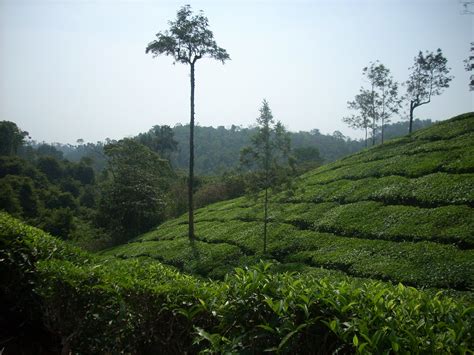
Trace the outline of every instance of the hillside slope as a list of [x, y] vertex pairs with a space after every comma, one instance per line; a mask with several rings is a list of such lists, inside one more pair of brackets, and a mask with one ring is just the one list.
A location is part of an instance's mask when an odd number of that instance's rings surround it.
[[[361, 152], [307, 173], [297, 180], [293, 191], [287, 191], [274, 196], [270, 205], [269, 257], [278, 261], [282, 270], [294, 270], [334, 276], [343, 275], [403, 283], [419, 287], [429, 287], [468, 291], [474, 289], [474, 138], [474, 113], [468, 113], [434, 125], [413, 134]], [[109, 250], [105, 254], [125, 258], [142, 256], [152, 258], [186, 271], [206, 276], [219, 278], [235, 266], [252, 264], [262, 256], [262, 203], [245, 197], [210, 205], [195, 212], [197, 242], [191, 245], [188, 241], [186, 215], [168, 222], [128, 244]]]

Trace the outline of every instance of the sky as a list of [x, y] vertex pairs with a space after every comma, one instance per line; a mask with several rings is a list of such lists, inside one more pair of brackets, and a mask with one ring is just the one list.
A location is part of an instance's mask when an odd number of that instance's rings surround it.
[[[246, 127], [255, 123], [263, 98], [268, 101], [276, 120], [280, 121], [291, 131], [318, 129], [325, 134], [338, 130], [351, 137], [362, 137], [362, 132], [348, 128], [341, 119], [351, 113], [346, 106], [365, 84], [361, 69], [377, 59], [388, 67], [397, 82], [405, 82], [418, 51], [442, 49], [454, 78], [446, 91], [415, 111], [415, 116], [422, 119], [442, 120], [467, 111], [474, 111], [473, 94], [468, 91], [469, 73], [464, 70], [463, 60], [469, 56], [469, 43], [474, 40], [474, 15], [461, 15], [462, 6], [459, 0], [258, 0], [149, 1], [89, 0], [48, 1], [44, 0], [0, 0], [0, 120], [13, 121], [36, 141], [75, 143], [77, 139], [92, 142], [129, 137], [148, 130], [154, 125], [173, 125], [189, 123], [189, 66], [174, 63], [170, 57], [145, 54], [146, 45], [155, 39], [155, 34], [168, 28], [168, 21], [175, 19], [177, 10], [188, 2], [195, 11], [203, 10], [208, 19], [217, 44], [226, 49], [232, 59], [224, 64], [205, 58], [198, 61], [196, 67], [196, 123], [202, 126], [230, 126], [234, 124]], [[405, 115], [393, 117], [394, 121], [406, 119]]]

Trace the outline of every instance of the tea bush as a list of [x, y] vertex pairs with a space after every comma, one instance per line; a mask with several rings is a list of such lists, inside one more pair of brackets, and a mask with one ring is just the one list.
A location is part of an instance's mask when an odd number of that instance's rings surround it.
[[[455, 300], [440, 293], [435, 295], [404, 286], [372, 281], [356, 281], [340, 276], [335, 280], [313, 275], [300, 275], [272, 272], [272, 265], [263, 262], [251, 268], [238, 268], [221, 282], [202, 281], [185, 275], [150, 259], [134, 259], [122, 260], [111, 257], [97, 257], [77, 250], [34, 228], [28, 227], [5, 214], [0, 214], [1, 267], [2, 276], [8, 267], [9, 271], [34, 282], [26, 283], [24, 289], [10, 290], [34, 298], [39, 317], [48, 331], [58, 339], [58, 348], [64, 353], [221, 353], [314, 353], [315, 349], [321, 353], [337, 352], [378, 353], [465, 353], [474, 349], [473, 330], [474, 307], [464, 299]], [[8, 343], [3, 345], [8, 353]]]

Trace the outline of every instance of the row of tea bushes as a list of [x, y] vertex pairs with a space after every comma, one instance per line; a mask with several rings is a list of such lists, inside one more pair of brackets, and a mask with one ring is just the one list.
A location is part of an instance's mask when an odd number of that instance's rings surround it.
[[[359, 282], [348, 280], [337, 281], [311, 276], [297, 276], [289, 273], [277, 274], [270, 272], [271, 265], [263, 263], [251, 268], [239, 268], [222, 282], [201, 281], [193, 277], [184, 275], [157, 262], [139, 259], [129, 260], [92, 256], [70, 247], [38, 230], [24, 225], [5, 214], [0, 214], [0, 237], [1, 275], [15, 274], [21, 281], [6, 277], [1, 291], [9, 290], [8, 302], [12, 302], [16, 292], [21, 292], [16, 299], [24, 309], [28, 308], [37, 311], [24, 316], [28, 322], [33, 317], [40, 319], [51, 334], [58, 339], [58, 348], [65, 353], [195, 353], [200, 352], [223, 353], [268, 352], [279, 353], [309, 353], [317, 349], [321, 352], [394, 353], [418, 352], [423, 353], [465, 353], [474, 348], [473, 335], [474, 308], [463, 300], [455, 300], [440, 293], [434, 296], [400, 284], [393, 286], [375, 281]], [[22, 288], [12, 287], [22, 282]]]
[[[424, 207], [435, 207], [454, 204], [458, 205], [462, 204], [474, 206], [474, 174], [459, 174], [435, 173], [412, 179], [400, 176], [388, 176], [379, 178], [371, 177], [355, 180], [340, 179], [326, 184], [311, 184], [306, 181], [298, 185], [291, 197], [286, 200], [290, 202], [328, 202], [349, 203], [363, 201], [378, 201], [388, 204], [395, 204], [412, 205]], [[281, 199], [285, 199], [283, 195]]]

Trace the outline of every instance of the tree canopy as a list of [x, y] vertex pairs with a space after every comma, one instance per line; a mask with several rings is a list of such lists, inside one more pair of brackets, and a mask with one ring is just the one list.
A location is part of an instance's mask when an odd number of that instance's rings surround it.
[[20, 130], [17, 125], [13, 122], [7, 121], [0, 121], [0, 155], [11, 155], [16, 154], [19, 147], [24, 143], [25, 139], [28, 135], [28, 132]]
[[410, 121], [409, 132], [412, 132], [413, 113], [416, 108], [431, 102], [432, 96], [440, 95], [444, 90], [449, 87], [449, 83], [454, 77], [449, 75], [450, 69], [447, 65], [447, 60], [444, 56], [441, 49], [438, 48], [435, 53], [426, 51], [424, 55], [421, 50], [414, 59], [414, 65], [409, 68], [411, 72], [408, 79], [405, 83], [406, 89], [406, 96], [410, 106]]
[[214, 39], [212, 31], [208, 28], [209, 24], [207, 17], [201, 11], [194, 16], [190, 5], [185, 5], [178, 11], [176, 21], [169, 21], [170, 29], [156, 34], [157, 39], [149, 43], [146, 49], [146, 53], [152, 52], [155, 56], [164, 54], [173, 57], [176, 62], [187, 64], [194, 64], [199, 58], [208, 57], [221, 61], [223, 63], [230, 58], [225, 49], [218, 47]]
[[167, 185], [167, 179], [172, 174], [168, 163], [148, 148], [132, 139], [125, 139], [109, 144], [104, 147], [105, 153], [109, 159], [106, 171], [110, 178], [103, 183], [101, 200], [99, 207], [99, 217], [101, 224], [108, 227], [117, 237], [118, 241], [123, 241], [149, 229], [154, 225], [158, 224], [162, 218], [165, 205], [165, 189]]

